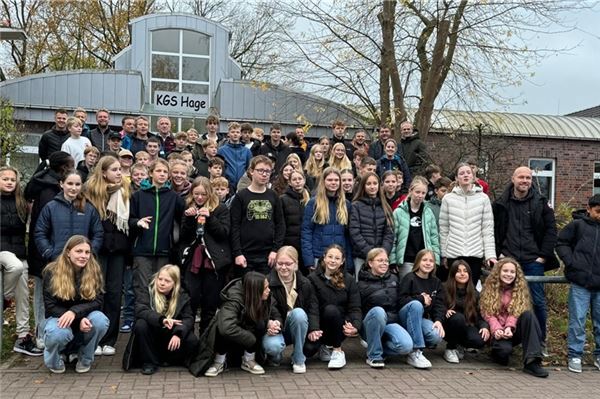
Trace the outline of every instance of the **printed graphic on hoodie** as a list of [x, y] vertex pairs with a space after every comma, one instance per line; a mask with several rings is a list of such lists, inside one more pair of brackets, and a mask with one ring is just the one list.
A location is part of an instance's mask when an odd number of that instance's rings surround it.
[[270, 200], [250, 200], [247, 207], [247, 212], [246, 217], [248, 221], [255, 220], [272, 220], [273, 209]]

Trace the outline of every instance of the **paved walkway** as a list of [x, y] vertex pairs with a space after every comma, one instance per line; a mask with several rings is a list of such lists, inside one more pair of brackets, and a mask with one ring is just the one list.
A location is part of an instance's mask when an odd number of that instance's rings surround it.
[[[5, 399], [46, 398], [156, 398], [303, 398], [477, 398], [559, 398], [590, 399], [600, 394], [600, 370], [587, 366], [582, 374], [571, 373], [564, 367], [550, 369], [550, 378], [540, 379], [524, 374], [515, 363], [513, 368], [497, 367], [488, 361], [485, 354], [469, 355], [458, 365], [447, 364], [442, 358], [442, 349], [425, 352], [434, 365], [431, 370], [417, 370], [405, 364], [403, 358], [388, 360], [385, 370], [373, 370], [364, 363], [364, 350], [355, 339], [350, 339], [345, 346], [348, 364], [342, 371], [329, 371], [324, 363], [315, 358], [308, 361], [306, 375], [295, 375], [286, 367], [268, 369], [264, 376], [253, 376], [241, 370], [230, 370], [215, 378], [195, 378], [182, 368], [162, 369], [153, 376], [145, 376], [136, 371], [125, 373], [120, 370], [121, 356], [98, 358], [91, 372], [83, 375], [76, 374], [73, 366], [68, 367], [65, 375], [54, 375], [48, 372], [41, 359], [16, 355], [0, 365], [1, 381], [0, 398]], [[120, 339], [117, 348], [121, 354], [125, 344], [126, 335]]]

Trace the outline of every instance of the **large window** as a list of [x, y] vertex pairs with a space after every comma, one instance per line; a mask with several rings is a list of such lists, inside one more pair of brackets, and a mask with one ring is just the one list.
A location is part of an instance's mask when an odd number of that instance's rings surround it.
[[151, 86], [149, 102], [153, 102], [155, 91], [177, 92], [192, 94], [209, 94], [210, 80], [210, 36], [201, 33], [186, 30], [170, 29], [152, 31], [152, 47]]
[[537, 189], [548, 199], [550, 206], [554, 207], [555, 185], [555, 161], [552, 159], [544, 159], [534, 158], [529, 160], [529, 166], [533, 173], [534, 187]]
[[595, 162], [594, 165], [593, 186], [593, 195], [598, 194], [600, 194], [600, 162]]

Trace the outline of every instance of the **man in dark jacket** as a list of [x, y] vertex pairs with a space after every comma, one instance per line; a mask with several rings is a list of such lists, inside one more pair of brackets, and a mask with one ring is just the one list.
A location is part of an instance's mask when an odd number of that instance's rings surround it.
[[412, 176], [418, 174], [423, 170], [423, 164], [426, 164], [427, 158], [427, 150], [426, 146], [420, 138], [417, 132], [415, 132], [411, 122], [406, 121], [401, 123], [401, 133], [402, 137], [399, 149], [409, 168]]
[[55, 112], [55, 125], [49, 130], [44, 133], [41, 138], [38, 145], [38, 153], [42, 162], [45, 162], [51, 154], [57, 151], [60, 151], [63, 143], [68, 139], [69, 135], [66, 128], [66, 123], [68, 116], [66, 109], [57, 109]]
[[96, 113], [96, 117], [97, 127], [90, 131], [92, 145], [97, 148], [101, 152], [109, 150], [109, 145], [108, 141], [110, 138], [110, 134], [114, 132], [109, 128], [110, 116], [108, 109], [99, 109]]
[[[554, 213], [543, 196], [532, 185], [532, 170], [525, 166], [516, 168], [512, 176], [511, 182], [502, 195], [494, 204], [493, 209], [494, 215], [496, 250], [499, 258], [506, 256], [514, 257], [521, 265], [525, 275], [536, 276], [543, 276], [545, 271], [557, 268], [559, 263], [554, 254], [554, 249], [557, 239], [557, 232]], [[546, 338], [546, 323], [547, 317], [545, 296], [543, 283], [529, 283], [535, 313], [542, 330], [542, 336], [544, 343]], [[545, 354], [545, 344], [543, 350]]]
[[368, 154], [372, 159], [378, 160], [385, 155], [384, 149], [384, 145], [387, 140], [391, 137], [391, 128], [386, 124], [381, 124], [379, 131], [378, 139], [372, 142], [369, 148]]

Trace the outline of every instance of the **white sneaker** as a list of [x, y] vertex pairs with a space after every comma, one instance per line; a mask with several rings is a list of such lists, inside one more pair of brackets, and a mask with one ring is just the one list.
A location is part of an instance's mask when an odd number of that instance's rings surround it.
[[339, 369], [343, 368], [346, 364], [345, 352], [341, 351], [332, 351], [331, 356], [331, 358], [328, 364], [328, 368], [331, 369]]
[[583, 372], [582, 371], [582, 363], [580, 358], [572, 358], [568, 359], [568, 370], [572, 372], [579, 373]]
[[225, 369], [226, 368], [225, 363], [213, 362], [213, 363], [204, 374], [207, 377], [215, 377], [222, 373]]
[[247, 360], [243, 358], [242, 359], [241, 369], [246, 371], [252, 374], [259, 375], [266, 373], [262, 366], [259, 365], [254, 359], [248, 360]]
[[421, 350], [417, 349], [407, 355], [407, 363], [412, 366], [419, 369], [424, 369], [431, 368], [432, 364], [423, 354]]
[[459, 363], [459, 355], [457, 350], [455, 349], [446, 349], [443, 356], [446, 361], [450, 363]]
[[106, 345], [102, 347], [102, 355], [108, 356], [112, 356], [115, 355], [116, 351], [117, 350], [113, 347], [108, 345]]
[[103, 353], [102, 347], [101, 346], [97, 346], [97, 347], [94, 353], [95, 356], [101, 356]]
[[360, 342], [361, 346], [366, 349], [368, 348], [368, 343], [364, 340], [361, 337]]
[[319, 359], [324, 362], [328, 362], [331, 360], [332, 352], [332, 347], [327, 346], [325, 345], [321, 345], [319, 352]]
[[306, 366], [303, 362], [303, 364], [292, 364], [292, 370], [294, 374], [302, 374], [306, 373]]

